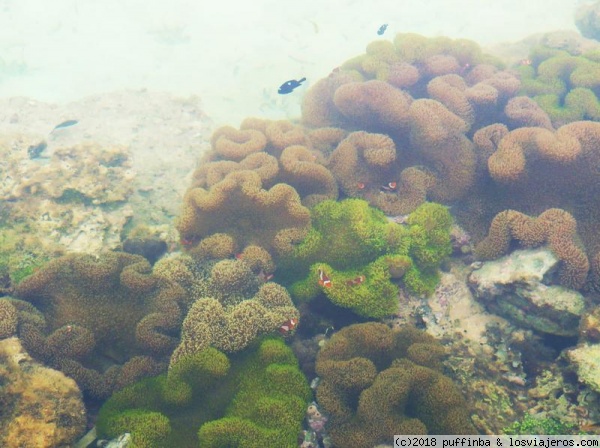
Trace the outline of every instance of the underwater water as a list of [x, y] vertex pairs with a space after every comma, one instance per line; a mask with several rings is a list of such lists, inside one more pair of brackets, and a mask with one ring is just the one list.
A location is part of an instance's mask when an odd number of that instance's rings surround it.
[[361, 2], [356, 0], [235, 2], [58, 0], [49, 5], [36, 0], [0, 1], [0, 447], [308, 447], [361, 448], [393, 446], [395, 434], [598, 434], [600, 417], [600, 2], [555, 0], [542, 2], [442, 0]]

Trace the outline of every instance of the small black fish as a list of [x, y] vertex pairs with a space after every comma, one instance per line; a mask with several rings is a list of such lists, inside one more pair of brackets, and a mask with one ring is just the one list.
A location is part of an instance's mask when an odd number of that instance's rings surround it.
[[42, 141], [36, 145], [32, 145], [28, 147], [27, 154], [28, 152], [28, 157], [31, 159], [41, 158], [41, 155], [43, 151], [47, 148], [47, 144], [46, 141]]
[[306, 78], [303, 78], [299, 80], [290, 80], [282, 84], [278, 90], [279, 95], [280, 94], [287, 94], [291, 93], [294, 89], [300, 86], [302, 82], [306, 81]]
[[385, 32], [387, 28], [388, 24], [384, 24], [380, 26], [377, 32], [378, 35], [383, 35]]
[[51, 133], [56, 130], [59, 129], [75, 125], [78, 123], [78, 120], [66, 120], [55, 126], [51, 132]]

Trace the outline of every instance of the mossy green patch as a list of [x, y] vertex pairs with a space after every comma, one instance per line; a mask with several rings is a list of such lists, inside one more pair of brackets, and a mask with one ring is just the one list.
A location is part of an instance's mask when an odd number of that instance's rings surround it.
[[[433, 291], [439, 279], [438, 266], [451, 253], [450, 230], [452, 218], [445, 206], [433, 203], [426, 203], [417, 208], [409, 217], [406, 226], [389, 222], [382, 212], [369, 206], [367, 202], [359, 199], [348, 199], [340, 202], [325, 201], [317, 205], [312, 211], [313, 227], [307, 238], [296, 249], [295, 253], [279, 263], [278, 279], [288, 284], [291, 295], [296, 301], [308, 301], [323, 293], [336, 305], [347, 308], [362, 316], [379, 318], [396, 312], [398, 288], [394, 281], [401, 279], [410, 291], [420, 294], [426, 294]], [[329, 282], [322, 282], [325, 277]]]
[[[193, 357], [183, 358], [171, 367], [170, 373], [141, 381], [114, 394], [100, 410], [97, 425], [98, 434], [104, 437], [114, 437], [125, 431], [132, 432], [133, 447], [155, 448], [218, 447], [228, 446], [245, 447], [260, 447], [269, 446], [294, 447], [311, 393], [306, 379], [297, 366], [297, 361], [291, 350], [281, 339], [266, 338], [250, 350], [229, 358], [211, 347]], [[148, 425], [155, 425], [149, 432]]]
[[532, 51], [529, 59], [532, 64], [517, 68], [521, 78], [521, 93], [532, 97], [549, 116], [556, 127], [570, 122], [582, 120], [600, 120], [600, 103], [597, 95], [600, 90], [600, 64], [598, 52], [592, 52], [581, 55], [572, 55], [567, 52], [543, 47], [538, 47]]

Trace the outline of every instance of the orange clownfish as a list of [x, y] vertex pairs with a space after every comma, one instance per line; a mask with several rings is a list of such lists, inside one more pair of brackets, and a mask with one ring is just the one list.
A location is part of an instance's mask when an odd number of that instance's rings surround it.
[[366, 278], [364, 275], [361, 275], [351, 280], [349, 280], [345, 283], [350, 286], [354, 286], [359, 285], [364, 282]]
[[395, 182], [390, 182], [387, 184], [382, 186], [381, 189], [385, 191], [395, 191], [397, 186], [397, 183]]
[[319, 279], [318, 284], [323, 287], [327, 287], [328, 288], [332, 286], [332, 282], [322, 269], [318, 269]]
[[279, 333], [285, 336], [289, 334], [293, 331], [294, 331], [298, 323], [298, 320], [294, 318], [290, 318], [279, 327]]
[[268, 273], [264, 272], [261, 268], [261, 270], [258, 274], [258, 278], [263, 282], [267, 282], [273, 279], [274, 275], [273, 273]]

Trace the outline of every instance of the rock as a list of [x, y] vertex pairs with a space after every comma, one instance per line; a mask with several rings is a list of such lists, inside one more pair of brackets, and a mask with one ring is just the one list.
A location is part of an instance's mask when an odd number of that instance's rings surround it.
[[584, 311], [585, 304], [583, 296], [576, 291], [559, 286], [549, 286], [543, 283], [544, 279], [549, 277], [558, 265], [558, 260], [547, 248], [515, 251], [509, 255], [496, 260], [483, 263], [481, 268], [470, 274], [469, 281], [476, 297], [483, 302], [490, 311], [503, 316], [516, 324], [545, 333], [563, 336], [577, 336], [579, 321]]
[[598, 306], [586, 312], [581, 318], [579, 331], [580, 341], [581, 342], [597, 343], [600, 342], [600, 306]]
[[570, 361], [575, 365], [577, 374], [580, 381], [586, 384], [592, 389], [597, 392], [600, 392], [600, 344], [585, 344], [568, 351], [567, 355]]
[[596, 1], [594, 4], [584, 4], [579, 7], [575, 15], [575, 24], [583, 36], [591, 39], [600, 40], [600, 1]]
[[147, 259], [152, 265], [163, 255], [168, 251], [167, 243], [163, 240], [153, 237], [149, 237], [147, 238], [128, 238], [123, 243], [123, 251], [128, 253], [140, 255]]
[[4, 448], [51, 448], [71, 445], [85, 431], [86, 415], [81, 393], [75, 381], [67, 377], [61, 372], [43, 366], [35, 361], [24, 351], [18, 338], [14, 337], [0, 341], [0, 382], [2, 389], [0, 396], [0, 445]]
[[106, 441], [106, 444], [101, 445], [105, 448], [125, 448], [130, 446], [131, 444], [131, 437], [130, 433], [125, 433], [115, 439], [109, 440], [111, 441]]

